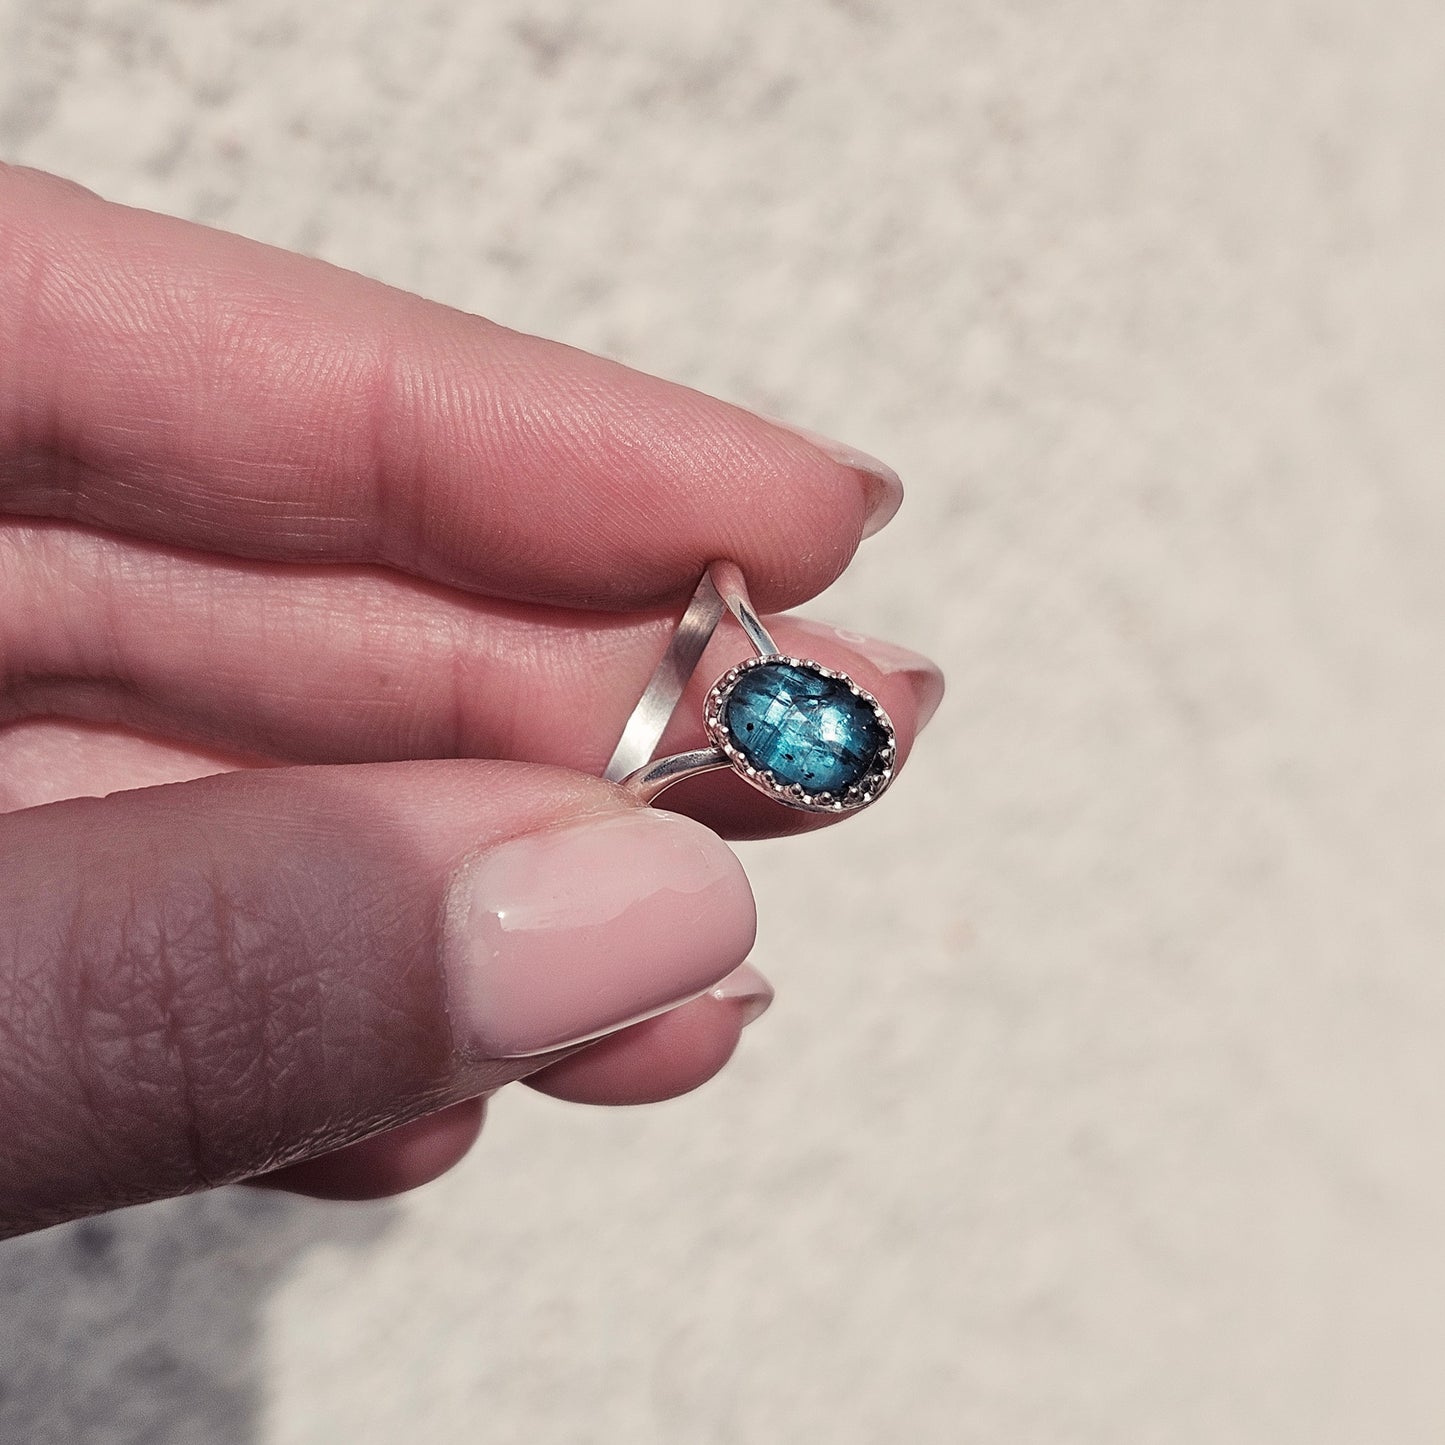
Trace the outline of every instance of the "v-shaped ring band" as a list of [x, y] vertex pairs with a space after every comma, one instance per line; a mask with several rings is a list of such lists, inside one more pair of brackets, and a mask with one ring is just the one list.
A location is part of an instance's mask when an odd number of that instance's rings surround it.
[[[812, 660], [782, 654], [750, 602], [741, 569], [725, 559], [708, 566], [667, 648], [628, 721], [604, 774], [649, 803], [676, 782], [728, 766], [765, 794], [786, 805], [809, 811], [835, 813], [854, 811], [875, 801], [891, 782], [896, 761], [895, 729], [879, 702], [847, 676]], [[757, 656], [719, 677], [705, 700], [703, 720], [710, 746], [654, 761], [655, 751], [708, 644], [727, 612], [735, 617]]]

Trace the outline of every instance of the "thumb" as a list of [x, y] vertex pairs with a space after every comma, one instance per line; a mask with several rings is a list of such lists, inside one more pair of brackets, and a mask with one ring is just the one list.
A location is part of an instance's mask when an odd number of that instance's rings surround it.
[[609, 784], [558, 770], [482, 761], [244, 771], [177, 785], [64, 802], [0, 817], [0, 1235], [232, 1180], [323, 1152], [542, 1068], [561, 1050], [706, 991], [743, 959], [753, 942], [754, 908], [740, 864], [708, 829], [675, 815], [633, 806]]

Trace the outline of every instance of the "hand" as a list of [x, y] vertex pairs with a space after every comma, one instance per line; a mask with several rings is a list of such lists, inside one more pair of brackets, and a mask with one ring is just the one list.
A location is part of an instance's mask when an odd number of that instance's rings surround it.
[[[744, 963], [755, 928], [747, 881], [720, 837], [760, 836], [817, 826], [722, 773], [677, 788], [664, 811], [642, 808], [596, 777], [705, 562], [724, 555], [740, 562], [761, 608], [794, 607], [828, 585], [900, 499], [891, 472], [693, 392], [238, 238], [110, 204], [55, 178], [0, 166], [0, 760], [0, 1231], [11, 1233], [128, 1203], [256, 1176], [303, 1192], [356, 1197], [411, 1187], [454, 1163], [477, 1134], [485, 1095], [514, 1079], [577, 1101], [638, 1102], [691, 1089], [722, 1066], [770, 990]], [[793, 618], [774, 622], [781, 645], [847, 669], [884, 701], [904, 753], [942, 691], [937, 671], [913, 654]], [[700, 747], [700, 690], [747, 649], [723, 628], [663, 747]]]

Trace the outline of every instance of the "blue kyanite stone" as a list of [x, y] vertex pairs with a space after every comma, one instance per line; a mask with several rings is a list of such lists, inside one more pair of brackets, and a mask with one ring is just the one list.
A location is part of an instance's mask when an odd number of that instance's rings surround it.
[[889, 738], [870, 704], [852, 693], [846, 683], [789, 663], [768, 662], [745, 671], [736, 681], [725, 703], [723, 723], [733, 744], [756, 769], [769, 771], [780, 785], [799, 785], [807, 794], [839, 794], [871, 773]]

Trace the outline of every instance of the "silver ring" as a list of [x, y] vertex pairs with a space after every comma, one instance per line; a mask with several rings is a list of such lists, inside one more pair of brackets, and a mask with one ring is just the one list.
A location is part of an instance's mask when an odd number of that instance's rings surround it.
[[[727, 766], [774, 801], [810, 812], [838, 814], [855, 811], [873, 803], [891, 783], [897, 758], [894, 725], [878, 701], [849, 677], [814, 660], [782, 654], [753, 609], [741, 571], [734, 563], [719, 560], [707, 568], [664, 654], [627, 723], [604, 774], [649, 804], [675, 783]], [[725, 612], [733, 614], [757, 655], [718, 677], [706, 698], [703, 719], [710, 746], [654, 761], [656, 747]]]

